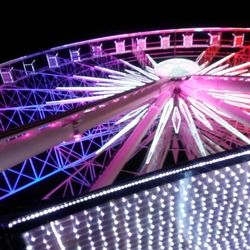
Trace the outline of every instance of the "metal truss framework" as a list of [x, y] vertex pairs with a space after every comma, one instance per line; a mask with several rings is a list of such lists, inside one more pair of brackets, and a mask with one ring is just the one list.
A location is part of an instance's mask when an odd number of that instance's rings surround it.
[[[166, 158], [169, 165], [185, 160], [190, 160], [248, 144], [250, 143], [249, 117], [250, 113], [250, 60], [249, 56], [250, 36], [250, 29], [229, 29], [212, 28], [208, 29], [189, 29], [157, 31], [103, 38], [68, 45], [1, 64], [0, 109], [0, 129], [2, 133], [0, 140], [0, 158], [2, 162], [0, 176], [0, 200], [5, 199], [35, 184], [40, 184], [56, 175], [60, 176], [57, 181], [53, 180], [48, 192], [43, 194], [41, 198], [47, 198], [82, 194], [88, 190], [98, 189], [115, 181], [121, 173], [143, 174], [160, 168], [166, 164]], [[180, 57], [196, 61], [200, 69], [188, 76], [164, 78], [156, 73], [156, 66], [165, 60]], [[33, 149], [25, 144], [27, 140], [39, 140], [40, 133], [44, 133], [43, 139], [51, 142], [47, 148], [39, 151], [39, 143], [35, 144]], [[146, 151], [140, 165], [131, 170], [124, 165], [143, 151]], [[65, 125], [68, 129], [67, 136], [59, 141], [47, 136], [45, 131], [64, 131]], [[9, 162], [16, 157], [18, 147], [23, 150], [30, 151], [25, 160], [17, 159], [15, 166]], [[103, 113], [102, 122], [96, 122], [95, 114]], [[41, 121], [35, 128], [30, 128], [26, 125]], [[65, 114], [68, 110], [71, 114], [59, 119], [60, 114]], [[86, 121], [92, 126], [84, 126]], [[131, 101], [124, 106], [126, 99]], [[201, 33], [204, 38], [200, 40]]]

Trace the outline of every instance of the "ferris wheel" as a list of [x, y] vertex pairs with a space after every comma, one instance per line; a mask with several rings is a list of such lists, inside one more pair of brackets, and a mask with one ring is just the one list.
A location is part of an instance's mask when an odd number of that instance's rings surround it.
[[113, 36], [89, 40], [61, 46], [19, 58], [0, 64], [1, 83], [0, 92], [0, 201], [32, 190], [38, 199], [72, 196], [104, 187], [117, 181], [158, 170], [162, 168], [169, 169], [184, 161], [189, 161], [250, 144], [250, 28], [198, 28], [186, 29], [161, 30]]

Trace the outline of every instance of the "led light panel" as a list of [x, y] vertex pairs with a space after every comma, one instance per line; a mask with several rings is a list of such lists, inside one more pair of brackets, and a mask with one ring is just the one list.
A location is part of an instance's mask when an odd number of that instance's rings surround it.
[[[249, 148], [235, 153], [221, 154], [216, 158], [206, 157], [205, 159], [172, 171], [159, 171], [126, 183], [112, 186], [72, 201], [62, 203], [24, 216], [12, 221], [8, 224], [9, 230], [21, 229], [24, 224], [21, 236], [27, 250], [38, 249], [166, 249], [248, 249], [250, 242], [250, 204], [249, 200], [250, 188], [250, 152]], [[58, 212], [78, 206], [78, 211], [64, 216], [58, 216]], [[86, 207], [86, 202], [93, 200], [93, 205]], [[36, 222], [37, 219], [39, 223], [34, 226], [26, 226], [30, 223]], [[50, 221], [46, 217], [49, 213], [54, 220]], [[107, 195], [111, 195], [109, 199], [100, 200]]]

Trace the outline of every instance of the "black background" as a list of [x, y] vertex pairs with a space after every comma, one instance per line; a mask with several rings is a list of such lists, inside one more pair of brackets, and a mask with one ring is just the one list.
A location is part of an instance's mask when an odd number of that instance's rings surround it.
[[229, 1], [223, 3], [207, 1], [193, 3], [189, 1], [178, 0], [152, 1], [147, 0], [141, 1], [91, 1], [87, 0], [79, 1], [66, 1], [56, 2], [51, 0], [50, 2], [38, 1], [15, 3], [16, 2], [5, 3], [1, 6], [0, 13], [0, 62], [53, 47], [86, 39], [118, 34], [140, 31], [173, 28], [204, 27], [250, 27], [250, 13], [248, 8], [244, 3]]

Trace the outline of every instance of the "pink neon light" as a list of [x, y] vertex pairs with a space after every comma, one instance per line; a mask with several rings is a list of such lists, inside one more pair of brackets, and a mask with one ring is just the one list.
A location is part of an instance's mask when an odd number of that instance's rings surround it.
[[82, 136], [80, 135], [82, 134], [77, 134], [73, 136], [73, 137], [75, 141], [75, 142], [79, 142], [80, 141]]
[[178, 134], [179, 132], [181, 122], [181, 118], [178, 107], [176, 106], [175, 106], [173, 111], [172, 118], [172, 122], [174, 129], [175, 133]]

